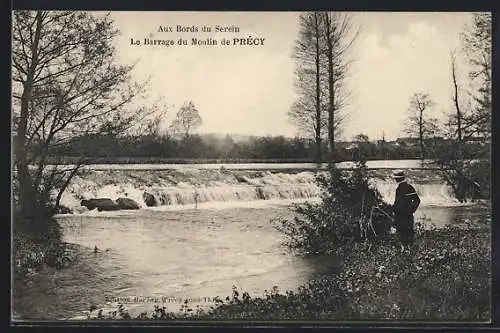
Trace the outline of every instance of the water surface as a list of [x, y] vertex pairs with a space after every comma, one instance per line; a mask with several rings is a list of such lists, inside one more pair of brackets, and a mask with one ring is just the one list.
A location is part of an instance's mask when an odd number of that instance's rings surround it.
[[[277, 286], [282, 290], [293, 290], [309, 280], [322, 274], [334, 274], [339, 262], [337, 258], [326, 256], [315, 258], [304, 258], [292, 256], [281, 244], [283, 237], [270, 223], [270, 218], [278, 216], [291, 217], [292, 213], [286, 203], [256, 207], [205, 207], [201, 209], [146, 209], [130, 212], [117, 212], [86, 215], [60, 216], [59, 220], [64, 230], [64, 241], [79, 245], [77, 261], [71, 268], [59, 270], [47, 269], [43, 272], [30, 278], [32, 282], [14, 301], [14, 309], [23, 307], [23, 318], [38, 319], [63, 319], [80, 318], [90, 306], [112, 309], [116, 306], [115, 298], [120, 297], [131, 300], [126, 306], [134, 313], [153, 309], [154, 297], [174, 312], [180, 308], [182, 300], [189, 299], [202, 306], [210, 306], [212, 297], [230, 295], [232, 285], [255, 296], [262, 296], [263, 292]], [[448, 223], [461, 223], [468, 219], [474, 223], [483, 223], [487, 212], [477, 206], [431, 207], [420, 208], [415, 218], [428, 224], [444, 225]], [[133, 301], [133, 297], [144, 297], [139, 302]]]

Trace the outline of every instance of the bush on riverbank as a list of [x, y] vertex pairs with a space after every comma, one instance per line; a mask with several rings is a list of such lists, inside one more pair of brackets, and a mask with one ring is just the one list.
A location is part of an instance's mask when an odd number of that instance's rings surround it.
[[356, 168], [348, 171], [338, 169], [332, 164], [328, 166], [327, 173], [318, 174], [316, 181], [321, 190], [321, 202], [317, 204], [308, 203], [300, 204], [295, 207], [295, 219], [286, 219], [280, 218], [274, 221], [275, 227], [285, 235], [285, 245], [292, 249], [301, 253], [324, 253], [349, 244], [356, 241], [377, 240], [384, 240], [390, 233], [390, 222], [385, 215], [381, 215], [378, 210], [372, 212], [372, 208], [378, 207], [385, 211], [390, 211], [389, 205], [385, 203], [376, 187], [371, 185], [365, 160], [359, 160]]
[[455, 197], [461, 202], [465, 202], [469, 200], [473, 200], [490, 199], [491, 193], [490, 182], [491, 184], [491, 163], [489, 154], [490, 150], [483, 147], [481, 150], [468, 153], [474, 158], [470, 159], [463, 159], [463, 153], [464, 147], [457, 143], [449, 144], [447, 149], [434, 160], [440, 169], [440, 173], [448, 184], [452, 187]]
[[68, 258], [64, 257], [65, 248], [65, 244], [61, 242], [61, 228], [57, 221], [47, 214], [35, 214], [30, 218], [24, 218], [18, 213], [14, 213], [13, 233], [12, 242], [12, 261], [14, 272], [15, 281], [23, 277], [29, 272], [35, 271], [40, 269], [45, 265], [56, 267], [68, 266]]
[[352, 244], [336, 251], [343, 260], [342, 273], [319, 276], [294, 292], [281, 293], [277, 288], [268, 292], [262, 297], [250, 297], [248, 293], [234, 289], [232, 296], [217, 301], [211, 310], [201, 310], [184, 303], [178, 313], [159, 305], [151, 312], [132, 317], [122, 305], [117, 311], [105, 314], [101, 311], [95, 311], [89, 314], [89, 319], [170, 320], [345, 320], [431, 320], [450, 321], [454, 320], [487, 321], [490, 317], [491, 274], [490, 257], [490, 232], [488, 228], [469, 229], [456, 227], [448, 227], [438, 230], [427, 230], [418, 235], [413, 251], [409, 254], [400, 254], [396, 239], [392, 237], [382, 244]]

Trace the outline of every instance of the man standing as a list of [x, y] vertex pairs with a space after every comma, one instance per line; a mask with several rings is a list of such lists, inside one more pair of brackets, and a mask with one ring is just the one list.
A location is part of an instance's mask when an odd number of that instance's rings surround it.
[[395, 200], [393, 206], [394, 218], [395, 226], [400, 236], [401, 244], [401, 251], [408, 250], [408, 252], [413, 241], [414, 233], [414, 213], [417, 209], [420, 203], [420, 199], [414, 187], [406, 182], [405, 175], [402, 171], [399, 171], [394, 173], [393, 177], [398, 184], [396, 191]]

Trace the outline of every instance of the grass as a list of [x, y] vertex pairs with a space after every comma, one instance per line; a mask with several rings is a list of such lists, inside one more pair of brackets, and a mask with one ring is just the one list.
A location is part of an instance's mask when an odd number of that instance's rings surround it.
[[295, 291], [280, 292], [277, 287], [258, 298], [251, 298], [248, 293], [233, 288], [233, 294], [223, 299], [217, 299], [211, 310], [194, 309], [187, 302], [177, 311], [156, 305], [152, 311], [132, 316], [122, 304], [117, 310], [106, 314], [101, 310], [90, 309], [88, 319], [99, 320], [121, 319], [132, 320], [250, 320], [258, 321], [303, 320], [368, 321], [391, 320], [420, 321], [490, 321], [491, 274], [490, 253], [490, 230], [485, 228], [468, 229], [455, 227], [447, 227], [443, 229], [422, 231], [418, 236], [412, 252], [408, 254], [400, 254], [396, 238], [377, 245], [355, 244], [339, 250], [337, 254], [344, 260], [340, 274], [323, 276], [306, 284]]

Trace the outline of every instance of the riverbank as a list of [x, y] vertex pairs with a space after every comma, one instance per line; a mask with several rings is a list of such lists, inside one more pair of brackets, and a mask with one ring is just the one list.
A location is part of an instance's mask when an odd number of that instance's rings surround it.
[[382, 245], [357, 244], [343, 249], [336, 254], [343, 259], [341, 273], [333, 275], [325, 275], [308, 283], [295, 292], [282, 292], [277, 288], [258, 298], [252, 298], [244, 291], [233, 289], [233, 294], [225, 299], [217, 300], [211, 310], [203, 310], [184, 303], [180, 309], [168, 308], [159, 303], [150, 313], [131, 316], [122, 304], [115, 312], [107, 313], [92, 308], [88, 315], [88, 319], [187, 320], [251, 320], [255, 321], [278, 320], [333, 320], [337, 321], [356, 320], [471, 321], [486, 321], [490, 320], [491, 290], [490, 228], [486, 226], [468, 228], [453, 226], [437, 229], [421, 231], [417, 238], [413, 251], [409, 254], [400, 254], [396, 239], [392, 239]]
[[[46, 229], [42, 232], [35, 231], [21, 225], [12, 235], [12, 250], [11, 257], [13, 305], [13, 316], [18, 317], [16, 310], [16, 305], [22, 297], [23, 293], [34, 285], [33, 278], [45, 270], [50, 269], [55, 270], [69, 267], [74, 259], [74, 252], [75, 246], [61, 241], [61, 234], [60, 227], [57, 221], [48, 217], [45, 222]], [[22, 306], [26, 306], [25, 302]]]

